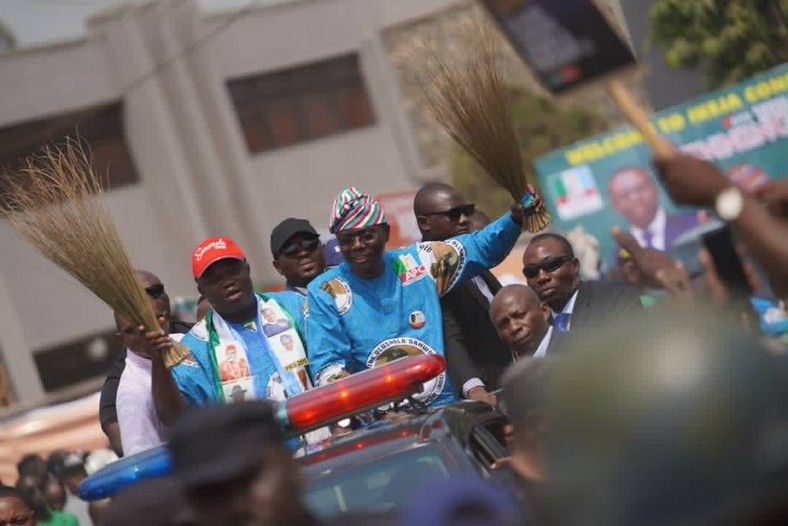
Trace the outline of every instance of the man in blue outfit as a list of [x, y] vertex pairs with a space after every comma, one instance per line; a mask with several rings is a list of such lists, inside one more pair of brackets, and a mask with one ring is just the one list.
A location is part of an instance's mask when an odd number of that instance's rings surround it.
[[[199, 290], [208, 300], [211, 306], [206, 315], [180, 342], [191, 351], [191, 357], [172, 368], [171, 372], [179, 391], [190, 405], [230, 401], [234, 392], [246, 390], [246, 399], [266, 399], [281, 400], [300, 393], [310, 385], [305, 381], [307, 359], [301, 334], [303, 326], [303, 296], [291, 291], [263, 294], [256, 294], [253, 289], [249, 265], [241, 249], [228, 237], [213, 237], [206, 240], [196, 247], [192, 255], [193, 274]], [[223, 365], [233, 356], [249, 365], [241, 377], [224, 377], [220, 374]], [[279, 343], [282, 335], [289, 335], [294, 343], [293, 349], [287, 350]], [[276, 331], [265, 331], [266, 319], [273, 319], [278, 323]]]
[[[345, 375], [355, 373], [408, 355], [443, 354], [442, 319], [439, 298], [458, 283], [500, 263], [510, 251], [520, 235], [523, 211], [519, 204], [513, 206], [512, 211], [478, 232], [442, 241], [423, 242], [393, 251], [384, 251], [389, 234], [389, 227], [379, 203], [370, 196], [351, 188], [341, 192], [334, 203], [330, 231], [336, 235], [345, 262], [314, 279], [308, 286], [306, 329], [311, 371], [316, 385], [322, 385]], [[441, 405], [455, 400], [454, 390], [444, 373], [426, 384], [419, 397], [426, 404]]]

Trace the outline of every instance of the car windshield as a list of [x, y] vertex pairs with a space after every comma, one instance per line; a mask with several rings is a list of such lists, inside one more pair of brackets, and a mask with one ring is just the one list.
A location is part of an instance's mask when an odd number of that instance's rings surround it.
[[333, 471], [314, 480], [307, 487], [305, 493], [305, 501], [314, 514], [324, 518], [330, 518], [346, 512], [387, 512], [399, 509], [406, 501], [428, 481], [448, 478], [449, 472], [439, 446], [424, 446], [387, 456], [359, 466], [350, 466], [344, 469]]

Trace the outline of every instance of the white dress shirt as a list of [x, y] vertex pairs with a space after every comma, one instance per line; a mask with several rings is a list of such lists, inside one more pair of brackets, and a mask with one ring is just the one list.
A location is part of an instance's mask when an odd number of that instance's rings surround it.
[[[139, 356], [127, 349], [124, 371], [120, 379], [116, 397], [116, 408], [124, 457], [146, 450], [163, 442], [163, 428], [156, 411], [152, 393], [152, 364], [151, 360]], [[171, 334], [170, 338], [174, 341], [180, 341], [184, 334]]]
[[547, 350], [549, 346], [552, 337], [553, 331], [553, 326], [548, 326], [548, 330], [540, 343], [537, 349], [533, 355], [533, 357], [542, 357], [546, 356]]
[[[646, 230], [651, 234], [651, 248], [659, 250], [665, 250], [666, 211], [660, 207], [651, 223], [647, 226]], [[632, 234], [641, 246], [646, 247], [646, 238], [644, 230], [631, 226], [630, 230]]]

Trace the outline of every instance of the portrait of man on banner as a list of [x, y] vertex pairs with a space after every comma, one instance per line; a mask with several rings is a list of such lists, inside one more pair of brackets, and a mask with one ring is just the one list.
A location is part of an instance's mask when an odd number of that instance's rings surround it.
[[616, 170], [608, 180], [607, 186], [610, 203], [615, 210], [626, 222], [629, 230], [642, 247], [660, 250], [672, 250], [682, 235], [696, 228], [705, 221], [706, 216], [703, 212], [691, 211], [672, 213], [668, 212], [661, 200], [656, 183], [643, 167], [636, 165], [627, 165]]

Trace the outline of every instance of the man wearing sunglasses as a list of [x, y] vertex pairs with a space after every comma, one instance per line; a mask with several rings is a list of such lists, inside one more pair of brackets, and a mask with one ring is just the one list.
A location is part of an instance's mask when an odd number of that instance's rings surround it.
[[[477, 276], [460, 284], [441, 298], [444, 335], [444, 349], [449, 377], [463, 397], [494, 403], [496, 398], [488, 392], [498, 389], [499, 378], [507, 366], [512, 363], [511, 354], [499, 337], [488, 316], [488, 312], [493, 296], [501, 289], [501, 285], [489, 270], [485, 269]], [[451, 186], [441, 183], [428, 183], [419, 190], [414, 199], [414, 211], [423, 241], [442, 241], [480, 229], [471, 227], [476, 211], [473, 203], [468, 203], [460, 192]]]
[[286, 288], [306, 298], [306, 287], [310, 281], [325, 270], [326, 265], [324, 248], [320, 241], [319, 234], [306, 219], [288, 218], [281, 222], [272, 230], [270, 244], [273, 256], [273, 265], [277, 272], [286, 279]]
[[[129, 320], [115, 312], [116, 336], [123, 348], [110, 370], [101, 391], [100, 410], [100, 419], [102, 427], [116, 453], [130, 455], [161, 443], [161, 424], [154, 408], [151, 390], [151, 379], [152, 371], [151, 352], [137, 326]], [[137, 275], [150, 299], [158, 318], [165, 321], [162, 329], [174, 340], [179, 341], [192, 325], [170, 319], [170, 299], [161, 280], [151, 272], [139, 270]]]
[[615, 282], [581, 281], [579, 273], [579, 263], [568, 240], [557, 234], [548, 233], [535, 236], [528, 245], [523, 255], [523, 272], [529, 286], [535, 290], [540, 299], [550, 306], [553, 324], [558, 331], [564, 333], [601, 324], [629, 315], [643, 309], [637, 291], [629, 285]]
[[[422, 242], [398, 250], [385, 251], [389, 228], [379, 202], [351, 187], [339, 193], [333, 204], [330, 229], [336, 236], [346, 262], [314, 279], [308, 286], [308, 314], [306, 325], [311, 371], [318, 386], [406, 355], [433, 354], [444, 355], [442, 317], [439, 298], [458, 284], [497, 264], [509, 253], [521, 233], [522, 207], [517, 203], [511, 211], [478, 232], [466, 234], [443, 241]], [[418, 397], [425, 404], [440, 405], [457, 400], [451, 379], [444, 373], [424, 386], [424, 391]]]

